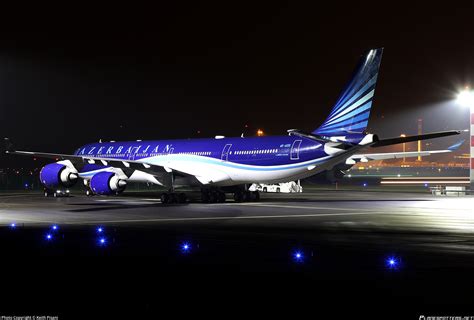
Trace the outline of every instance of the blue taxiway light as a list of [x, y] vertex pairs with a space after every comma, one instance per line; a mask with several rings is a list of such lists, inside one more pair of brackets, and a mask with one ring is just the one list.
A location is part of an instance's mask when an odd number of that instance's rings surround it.
[[363, 183], [363, 186], [366, 187], [367, 187], [367, 183]]
[[297, 251], [293, 253], [293, 259], [294, 261], [300, 263], [298, 262], [303, 262], [304, 258], [304, 254], [300, 251]]
[[11, 223], [10, 226], [12, 228], [16, 228], [16, 224], [15, 223]]
[[100, 237], [98, 241], [99, 245], [103, 246], [106, 245], [107, 241], [106, 238], [102, 237], [101, 239]]
[[46, 239], [48, 240], [52, 240], [53, 236], [52, 235], [48, 233], [47, 235], [46, 233]]
[[97, 229], [97, 233], [102, 233], [103, 232], [103, 228], [102, 227], [98, 227]]
[[183, 253], [187, 253], [190, 252], [191, 248], [191, 244], [187, 242], [185, 242], [181, 244], [181, 250]]
[[57, 230], [58, 228], [58, 226], [56, 225], [54, 225], [50, 228], [53, 230]]
[[400, 265], [400, 260], [398, 258], [394, 257], [388, 257], [386, 260], [386, 266], [390, 269], [398, 269]]

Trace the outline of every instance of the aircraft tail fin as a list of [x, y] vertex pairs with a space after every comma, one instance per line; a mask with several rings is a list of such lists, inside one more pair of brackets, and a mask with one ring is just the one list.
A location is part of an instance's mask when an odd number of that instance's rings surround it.
[[323, 124], [312, 133], [325, 136], [345, 136], [353, 134], [364, 134], [367, 126], [373, 99], [383, 51], [383, 48], [379, 48], [370, 50], [361, 57], [357, 66], [349, 82], [339, 97], [331, 112]]

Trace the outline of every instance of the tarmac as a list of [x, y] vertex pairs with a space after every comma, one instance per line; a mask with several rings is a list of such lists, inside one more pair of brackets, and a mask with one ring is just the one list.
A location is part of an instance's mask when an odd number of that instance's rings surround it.
[[[47, 285], [46, 279], [65, 269], [76, 276], [67, 278], [66, 282], [77, 288], [95, 281], [109, 284], [107, 288], [115, 288], [109, 293], [120, 301], [120, 288], [132, 288], [137, 295], [127, 301], [134, 307], [153, 311], [154, 297], [140, 293], [160, 287], [176, 295], [183, 288], [196, 295], [203, 286], [220, 290], [232, 288], [253, 288], [247, 295], [254, 296], [256, 282], [261, 290], [277, 299], [310, 299], [299, 294], [301, 289], [318, 288], [311, 296], [321, 302], [357, 303], [367, 299], [373, 302], [412, 306], [411, 316], [426, 310], [469, 310], [472, 298], [474, 255], [474, 197], [436, 197], [426, 193], [327, 190], [300, 194], [262, 194], [261, 201], [254, 203], [236, 203], [229, 199], [224, 203], [209, 204], [197, 203], [162, 205], [157, 194], [135, 193], [120, 197], [87, 197], [80, 194], [65, 198], [46, 198], [38, 194], [0, 194], [0, 240], [4, 261], [16, 261], [11, 265], [3, 265], [9, 273], [26, 277], [26, 282], [41, 286]], [[291, 291], [281, 289], [296, 282], [301, 284]], [[99, 276], [95, 267], [109, 271]], [[27, 267], [29, 261], [36, 261], [34, 269]], [[234, 297], [236, 291], [224, 291]], [[390, 295], [391, 299], [385, 299], [384, 292]]]

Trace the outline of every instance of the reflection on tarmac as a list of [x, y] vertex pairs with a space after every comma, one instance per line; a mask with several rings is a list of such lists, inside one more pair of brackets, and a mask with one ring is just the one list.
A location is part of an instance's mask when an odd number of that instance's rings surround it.
[[430, 195], [394, 194], [371, 192], [341, 192], [320, 192], [316, 194], [280, 195], [264, 195], [262, 201], [257, 203], [236, 203], [229, 201], [222, 204], [208, 204], [192, 203], [184, 205], [162, 205], [159, 200], [151, 197], [125, 198], [90, 198], [81, 196], [55, 199], [42, 197], [38, 195], [10, 195], [0, 197], [0, 223], [5, 225], [13, 222], [27, 224], [44, 224], [57, 223], [67, 225], [111, 224], [123, 225], [134, 224], [145, 224], [149, 226], [160, 223], [216, 223], [223, 222], [234, 225], [258, 225], [263, 224], [267, 227], [274, 225], [289, 224], [296, 231], [300, 228], [340, 228], [356, 230], [392, 230], [418, 232], [428, 232], [471, 233], [474, 229], [474, 197], [434, 197]]

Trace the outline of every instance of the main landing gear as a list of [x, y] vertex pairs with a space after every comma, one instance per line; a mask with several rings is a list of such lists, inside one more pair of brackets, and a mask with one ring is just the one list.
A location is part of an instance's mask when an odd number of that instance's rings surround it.
[[216, 190], [202, 189], [201, 192], [201, 199], [203, 203], [221, 203], [225, 202], [226, 198], [226, 196], [224, 192], [220, 190]]
[[259, 191], [252, 191], [244, 190], [240, 191], [241, 190], [234, 192], [234, 198], [235, 202], [257, 202], [260, 200], [260, 196]]
[[163, 192], [160, 198], [163, 204], [182, 203], [186, 203], [187, 199], [185, 194], [184, 193], [166, 192], [164, 194]]
[[[226, 196], [224, 191], [217, 189], [201, 189], [201, 199], [203, 203], [222, 203], [226, 201]], [[250, 191], [238, 189], [233, 192], [234, 196], [234, 202], [245, 202], [258, 201], [260, 200], [260, 196], [258, 191]]]
[[56, 198], [59, 197], [68, 197], [70, 196], [70, 192], [68, 189], [64, 190], [64, 189], [53, 190], [45, 188], [44, 191], [44, 196], [47, 197], [51, 197], [51, 196]]

